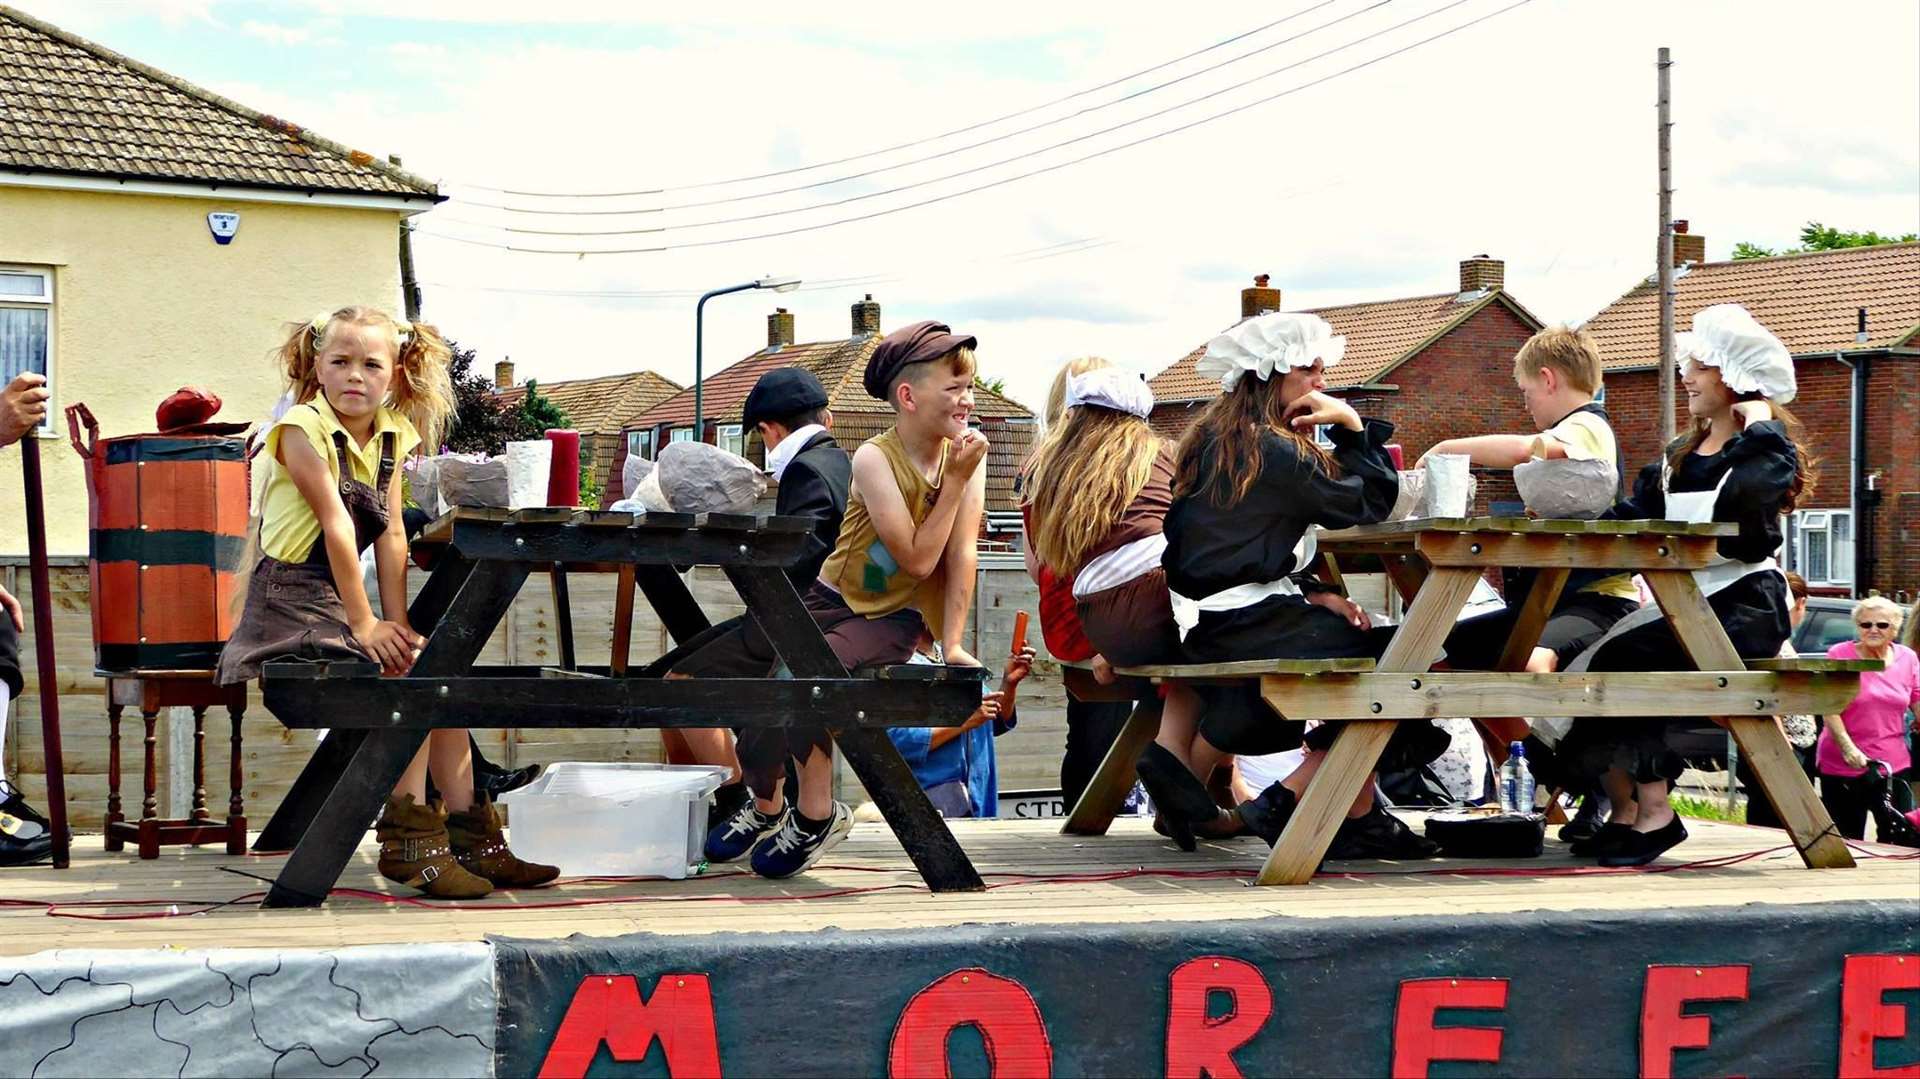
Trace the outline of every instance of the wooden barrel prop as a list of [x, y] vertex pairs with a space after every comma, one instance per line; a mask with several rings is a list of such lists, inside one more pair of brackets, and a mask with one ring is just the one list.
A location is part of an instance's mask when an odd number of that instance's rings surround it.
[[[249, 474], [243, 438], [182, 432], [97, 439], [97, 425], [81, 405], [68, 410], [74, 445], [87, 460], [93, 631], [97, 667], [103, 671], [212, 669], [236, 619], [232, 604], [249, 528]], [[74, 422], [75, 410], [84, 418], [90, 437], [83, 445]]]

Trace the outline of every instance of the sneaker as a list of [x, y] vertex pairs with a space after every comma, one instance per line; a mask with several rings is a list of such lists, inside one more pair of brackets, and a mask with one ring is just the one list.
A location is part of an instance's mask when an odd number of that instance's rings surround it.
[[729, 817], [714, 825], [709, 831], [704, 844], [704, 854], [708, 862], [718, 864], [733, 861], [750, 851], [764, 839], [780, 829], [791, 818], [791, 803], [784, 804], [772, 817], [759, 813], [752, 799], [748, 799]]
[[495, 768], [482, 772], [476, 771], [475, 785], [477, 790], [487, 796], [489, 800], [497, 800], [499, 795], [523, 788], [539, 777], [544, 767], [537, 762], [517, 769], [507, 770]]
[[714, 793], [707, 807], [707, 829], [710, 833], [715, 827], [735, 816], [742, 806], [753, 803], [753, 796], [744, 782], [736, 781], [722, 784]]
[[843, 803], [836, 801], [829, 819], [820, 831], [811, 833], [804, 830], [797, 815], [790, 808], [776, 832], [753, 848], [752, 867], [755, 874], [772, 879], [781, 879], [793, 876], [812, 866], [830, 849], [844, 839], [851, 830], [851, 810]]
[[52, 829], [49, 821], [25, 802], [20, 792], [5, 780], [0, 780], [0, 866], [27, 865], [50, 858], [52, 851]]

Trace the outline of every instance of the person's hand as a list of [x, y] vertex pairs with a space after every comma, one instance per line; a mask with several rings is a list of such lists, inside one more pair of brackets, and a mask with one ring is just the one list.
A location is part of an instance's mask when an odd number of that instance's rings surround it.
[[946, 665], [955, 666], [980, 667], [984, 665], [963, 648], [957, 645], [942, 650]]
[[1766, 400], [1742, 401], [1734, 405], [1732, 411], [1742, 430], [1751, 423], [1768, 421], [1775, 417], [1771, 406]]
[[948, 471], [958, 480], [963, 482], [971, 478], [985, 459], [988, 448], [988, 441], [978, 430], [969, 429], [953, 441], [948, 460]]
[[1439, 455], [1446, 454], [1458, 455], [1460, 451], [1454, 447], [1454, 440], [1444, 440], [1435, 444], [1421, 454], [1413, 466], [1413, 470], [1423, 470], [1429, 458]]
[[1283, 419], [1296, 431], [1309, 431], [1319, 424], [1337, 424], [1353, 431], [1363, 430], [1363, 423], [1355, 410], [1344, 401], [1319, 391], [1312, 391], [1293, 401], [1283, 412]]
[[46, 421], [49, 396], [45, 376], [32, 372], [23, 372], [12, 380], [0, 394], [0, 445], [11, 444], [41, 426]]
[[1335, 592], [1317, 592], [1306, 597], [1309, 602], [1326, 608], [1341, 616], [1351, 625], [1358, 629], [1365, 630], [1372, 628], [1370, 618], [1363, 608]]
[[0, 586], [0, 607], [11, 620], [17, 632], [24, 632], [24, 622], [21, 604], [6, 588]]
[[389, 674], [405, 674], [412, 667], [416, 650], [424, 646], [424, 638], [407, 627], [396, 622], [387, 620], [373, 620], [353, 630], [357, 643]]
[[981, 704], [961, 727], [962, 731], [971, 731], [999, 718], [1003, 706], [1004, 694], [998, 691], [984, 695]]
[[1864, 770], [1868, 767], [1870, 761], [1866, 754], [1857, 747], [1851, 740], [1840, 742], [1839, 746], [1845, 763], [1852, 768]]
[[1003, 685], [1009, 689], [1015, 687], [1031, 673], [1032, 665], [1038, 652], [1029, 645], [1021, 649], [1019, 653], [1010, 658], [1003, 676]]
[[1117, 680], [1117, 675], [1111, 663], [1102, 654], [1095, 654], [1090, 661], [1093, 676], [1098, 684], [1105, 685], [1113, 685]]

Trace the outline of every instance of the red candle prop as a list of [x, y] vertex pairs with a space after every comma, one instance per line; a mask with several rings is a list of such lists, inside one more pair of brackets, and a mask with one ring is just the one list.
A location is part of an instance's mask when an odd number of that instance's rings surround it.
[[1396, 470], [1404, 470], [1403, 451], [1401, 444], [1387, 444], [1385, 448], [1388, 452], [1395, 466]]
[[547, 506], [577, 506], [579, 502], [579, 458], [580, 436], [578, 430], [562, 429], [548, 429], [544, 435], [552, 446], [547, 502]]

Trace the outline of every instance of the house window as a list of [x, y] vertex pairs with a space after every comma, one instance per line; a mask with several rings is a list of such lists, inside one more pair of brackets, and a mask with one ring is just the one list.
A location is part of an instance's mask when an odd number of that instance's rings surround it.
[[1330, 451], [1335, 447], [1330, 435], [1330, 425], [1324, 424], [1317, 424], [1314, 428], [1314, 440], [1317, 445]]
[[744, 456], [745, 449], [743, 431], [743, 426], [739, 424], [722, 424], [717, 426], [717, 443], [718, 447], [734, 454]]
[[641, 457], [651, 459], [654, 454], [653, 444], [654, 438], [654, 432], [650, 429], [642, 429], [627, 431], [627, 452], [630, 457]]
[[[0, 266], [0, 386], [10, 383], [19, 374], [33, 372], [48, 376], [50, 389], [52, 382], [52, 356], [51, 317], [53, 302], [53, 282], [51, 269]], [[47, 423], [40, 429], [44, 433], [52, 431], [53, 409], [49, 407]]]
[[1854, 579], [1854, 549], [1851, 526], [1851, 512], [1843, 510], [1800, 510], [1793, 514], [1793, 540], [1789, 547], [1789, 562], [1812, 586], [1851, 586]]
[[1607, 395], [1606, 386], [1603, 384], [1596, 389], [1593, 398], [1593, 403], [1604, 406]]
[[692, 427], [678, 427], [670, 429], [669, 436], [669, 443], [685, 442], [694, 440]]

